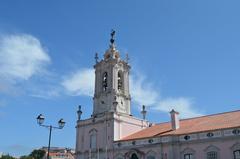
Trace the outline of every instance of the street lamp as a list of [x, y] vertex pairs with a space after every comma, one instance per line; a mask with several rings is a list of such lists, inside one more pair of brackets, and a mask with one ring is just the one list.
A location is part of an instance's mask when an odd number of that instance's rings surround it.
[[64, 127], [65, 123], [65, 121], [61, 118], [58, 122], [58, 127], [57, 127], [50, 125], [43, 125], [45, 118], [41, 113], [40, 115], [38, 115], [37, 119], [37, 123], [41, 126], [48, 128], [49, 128], [49, 139], [48, 146], [47, 159], [49, 159], [50, 145], [51, 141], [51, 137], [52, 129], [62, 129]]

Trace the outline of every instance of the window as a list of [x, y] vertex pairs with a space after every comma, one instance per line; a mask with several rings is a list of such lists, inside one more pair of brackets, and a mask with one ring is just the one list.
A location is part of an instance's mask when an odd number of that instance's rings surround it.
[[89, 132], [89, 138], [90, 142], [89, 140], [89, 145], [90, 149], [96, 149], [97, 147], [97, 130], [95, 129], [91, 129]]
[[193, 154], [184, 154], [184, 159], [193, 159]]
[[181, 153], [181, 158], [184, 159], [194, 159], [195, 153], [196, 153], [194, 149], [188, 147], [184, 149]]
[[212, 152], [208, 152], [207, 155], [207, 159], [217, 159], [217, 152], [215, 151], [210, 151]]
[[108, 78], [107, 80], [108, 76], [107, 72], [106, 71], [103, 75], [103, 91], [106, 91], [108, 87], [108, 83], [107, 85], [108, 81], [107, 83]]
[[185, 141], [186, 140], [189, 140], [191, 138], [189, 137], [191, 136], [188, 135], [184, 136]]
[[122, 83], [123, 85], [122, 78], [122, 74], [119, 70], [118, 75], [118, 90], [122, 90]]
[[90, 148], [92, 149], [96, 149], [96, 134], [92, 134], [91, 136], [90, 134]]
[[151, 156], [147, 156], [147, 159], [155, 159], [155, 156], [149, 155]]
[[231, 132], [236, 135], [240, 134], [240, 130], [239, 129], [235, 129]]
[[138, 157], [135, 153], [131, 155], [131, 159], [138, 159]]
[[[155, 155], [156, 157], [156, 152], [155, 152], [151, 150], [148, 152], [147, 151], [146, 158], [147, 159], [155, 159], [156, 158]], [[151, 138], [151, 140], [152, 140], [152, 139]]]
[[233, 152], [234, 158], [235, 159], [240, 159], [240, 150], [237, 150]]

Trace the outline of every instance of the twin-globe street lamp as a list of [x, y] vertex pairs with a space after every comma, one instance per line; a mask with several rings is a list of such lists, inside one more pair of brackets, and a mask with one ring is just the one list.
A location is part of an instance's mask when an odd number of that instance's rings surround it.
[[66, 122], [62, 119], [61, 118], [58, 122], [58, 127], [57, 127], [50, 125], [43, 125], [45, 118], [41, 113], [40, 115], [38, 115], [37, 119], [37, 123], [41, 126], [48, 128], [49, 128], [50, 132], [49, 133], [49, 141], [48, 146], [47, 159], [49, 159], [50, 146], [51, 140], [51, 133], [53, 128], [56, 129], [62, 129], [64, 127], [65, 123]]

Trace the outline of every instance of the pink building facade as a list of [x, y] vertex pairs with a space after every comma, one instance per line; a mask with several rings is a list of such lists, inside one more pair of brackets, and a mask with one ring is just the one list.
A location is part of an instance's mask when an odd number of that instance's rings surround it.
[[[135, 117], [131, 115], [131, 109], [130, 105], [131, 97], [129, 91], [129, 74], [130, 66], [127, 58], [121, 61], [120, 54], [116, 49], [114, 41], [115, 32], [112, 32], [109, 49], [105, 52], [103, 60], [99, 60], [96, 54], [95, 75], [95, 89], [93, 101], [93, 115], [88, 119], [81, 120], [81, 113], [79, 113], [76, 129], [76, 159], [240, 159], [240, 111], [230, 112], [182, 120], [178, 120], [178, 112], [172, 110], [170, 113], [171, 117], [171, 121], [167, 123], [153, 124], [149, 123], [145, 118], [141, 119]], [[144, 117], [144, 110], [142, 112]]]

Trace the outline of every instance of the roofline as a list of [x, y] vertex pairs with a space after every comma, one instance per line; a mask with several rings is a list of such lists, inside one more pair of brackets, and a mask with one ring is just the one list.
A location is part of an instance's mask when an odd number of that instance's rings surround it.
[[223, 114], [232, 113], [240, 111], [240, 109], [239, 109], [237, 110], [236, 110], [225, 112], [218, 113], [206, 115], [195, 117], [190, 118], [180, 119], [180, 121], [183, 120], [188, 120], [198, 118], [206, 117], [210, 116], [214, 116]]
[[[226, 112], [217, 113], [213, 114], [205, 115], [194, 117], [188, 118], [180, 119], [180, 121], [186, 120], [190, 120], [200, 118], [211, 116], [214, 116], [224, 114], [236, 112], [240, 111], [240, 109], [237, 109], [239, 110], [235, 110]], [[166, 122], [158, 123], [154, 123], [156, 124], [152, 126], [159, 125], [169, 123], [172, 121], [167, 121]]]
[[114, 143], [121, 142], [129, 141], [138, 140], [146, 139], [155, 138], [163, 137], [168, 136], [177, 136], [190, 134], [201, 133], [206, 132], [210, 132], [220, 130], [224, 130], [236, 128], [239, 128], [240, 126], [235, 127], [237, 126], [233, 127], [231, 127], [220, 129], [216, 129], [201, 131], [192, 132], [188, 133], [174, 134], [168, 134], [160, 136], [143, 137], [143, 138], [128, 139], [124, 140], [124, 139], [122, 140], [118, 140], [114, 141]]
[[[119, 140], [113, 142], [129, 141], [134, 140], [139, 140], [144, 139], [157, 137], [170, 136], [177, 136], [187, 134], [199, 133], [204, 132], [210, 131], [223, 130], [233, 128], [239, 128], [237, 127], [227, 127], [229, 128], [217, 129], [210, 130], [198, 131], [188, 133], [176, 134], [166, 135], [158, 136], [154, 136], [156, 135], [149, 137], [137, 138], [133, 139]], [[231, 111], [218, 113], [212, 114], [201, 116], [190, 118], [182, 119], [179, 121], [190, 120], [200, 118], [211, 116], [214, 116], [224, 114], [238, 112], [240, 111], [240, 108], [239, 110], [235, 110]], [[157, 123], [153, 126], [164, 124], [172, 122], [170, 121], [169, 122]]]

